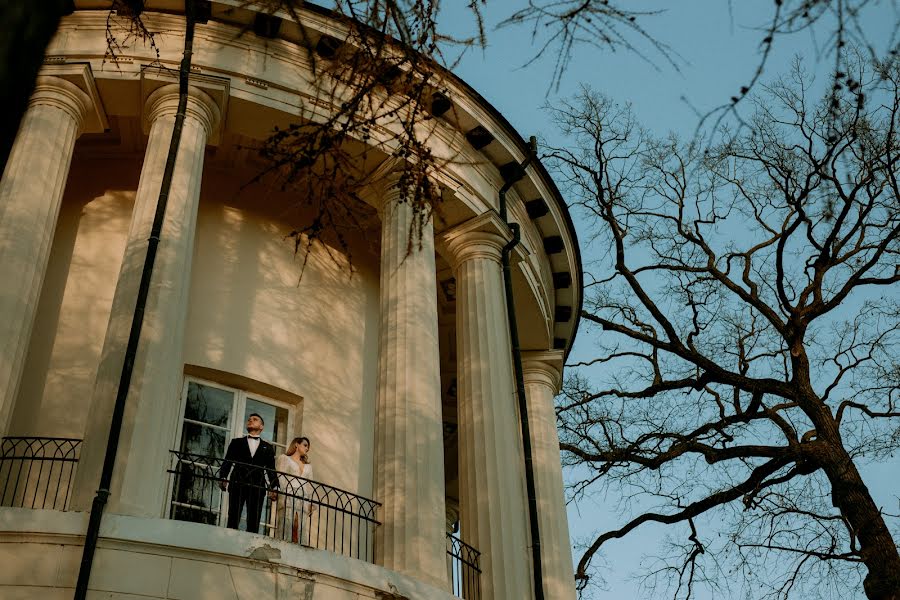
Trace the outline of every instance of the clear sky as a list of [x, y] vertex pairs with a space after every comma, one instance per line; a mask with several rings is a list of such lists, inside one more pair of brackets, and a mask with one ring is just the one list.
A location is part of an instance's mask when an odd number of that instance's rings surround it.
[[[675, 8], [644, 22], [649, 32], [671, 46], [678, 70], [646, 44], [640, 45], [650, 61], [623, 50], [615, 52], [588, 47], [579, 47], [558, 91], [548, 87], [553, 70], [553, 55], [522, 68], [535, 51], [529, 31], [518, 28], [493, 29], [498, 22], [526, 2], [519, 0], [487, 0], [488, 49], [467, 53], [455, 72], [476, 89], [508, 119], [524, 138], [536, 134], [552, 140], [557, 138], [542, 106], [571, 96], [584, 83], [621, 103], [632, 102], [638, 121], [659, 135], [671, 131], [683, 136], [693, 135], [698, 122], [698, 114], [725, 102], [749, 81], [760, 60], [760, 43], [765, 34], [760, 29], [770, 17], [775, 2], [759, 0], [683, 0], [669, 3]], [[643, 553], [654, 546], [665, 533], [662, 527], [645, 527], [610, 545], [604, 565], [609, 590], [594, 594], [597, 599], [625, 599], [642, 597], [632, 575]], [[823, 56], [819, 50], [826, 45], [827, 37], [801, 33], [789, 38], [778, 39], [763, 80], [786, 72], [794, 55], [803, 55], [808, 70], [820, 73], [826, 85], [833, 56]], [[579, 511], [570, 506], [570, 527], [576, 539], [620, 525], [623, 521], [601, 497], [592, 502], [583, 502]], [[874, 1], [862, 17], [868, 39], [881, 51], [896, 42], [897, 0]], [[898, 493], [891, 470], [898, 464], [867, 472], [874, 484], [873, 492], [886, 499]], [[590, 352], [585, 334], [577, 339], [573, 358]], [[453, 18], [449, 23], [464, 22], [459, 7], [447, 7]], [[590, 258], [591, 249], [583, 249], [585, 264]], [[445, 4], [465, 4], [456, 0], [445, 0]]]
[[[501, 19], [528, 2], [521, 0], [487, 0], [488, 47], [484, 52], [473, 50], [466, 54], [455, 72], [476, 89], [514, 125], [524, 137], [540, 132], [552, 138], [552, 127], [541, 107], [546, 103], [571, 96], [584, 83], [620, 102], [632, 102], [637, 116], [645, 126], [659, 133], [671, 131], [690, 136], [697, 125], [697, 113], [687, 102], [703, 112], [729, 100], [751, 77], [760, 59], [760, 43], [765, 34], [760, 28], [768, 23], [774, 3], [766, 0], [680, 0], [671, 4], [677, 7], [643, 21], [651, 35], [672, 47], [671, 57], [679, 65], [677, 70], [646, 43], [636, 43], [648, 61], [626, 50], [611, 51], [584, 46], [578, 48], [558, 90], [549, 89], [554, 56], [550, 55], [526, 67], [521, 66], [535, 53], [529, 30], [520, 27], [494, 28]], [[817, 49], [827, 46], [827, 36], [799, 33], [791, 37], [778, 38], [768, 64], [768, 74], [784, 73], [795, 55], [803, 56], [810, 70], [821, 70], [826, 76], [833, 57], [820, 57]], [[862, 18], [868, 39], [880, 49], [890, 47], [900, 6], [897, 0], [872, 1]], [[455, 8], [453, 22], [463, 22], [465, 15]], [[633, 4], [640, 6], [652, 4], [644, 0]], [[447, 0], [445, 4], [464, 4]]]

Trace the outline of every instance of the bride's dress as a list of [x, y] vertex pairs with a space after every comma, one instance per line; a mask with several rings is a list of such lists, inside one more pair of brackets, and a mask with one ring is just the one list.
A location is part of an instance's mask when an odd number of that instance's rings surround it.
[[309, 514], [312, 505], [305, 499], [305, 488], [308, 484], [297, 478], [312, 479], [312, 465], [301, 463], [282, 453], [276, 460], [276, 469], [279, 473], [278, 477], [280, 488], [277, 503], [277, 511], [276, 536], [287, 541], [299, 542], [308, 545], [310, 521]]

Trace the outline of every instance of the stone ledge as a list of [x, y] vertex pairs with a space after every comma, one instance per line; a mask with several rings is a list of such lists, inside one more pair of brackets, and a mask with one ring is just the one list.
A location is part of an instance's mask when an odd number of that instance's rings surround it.
[[[312, 549], [254, 534], [193, 523], [109, 514], [103, 517], [91, 588], [103, 592], [139, 594], [152, 598], [181, 598], [189, 587], [196, 592], [200, 580], [209, 584], [209, 598], [280, 598], [288, 589], [310, 593], [313, 600], [336, 598], [373, 598], [379, 595], [392, 594], [412, 600], [452, 600], [452, 594], [382, 567], [326, 551]], [[48, 588], [68, 588], [73, 587], [88, 513], [6, 508], [0, 508], [0, 555], [9, 568], [0, 580], [0, 597], [6, 587], [41, 586]], [[25, 566], [33, 564], [31, 555], [51, 557], [59, 553], [54, 577], [44, 577]], [[145, 566], [148, 570], [140, 577], [125, 577], [121, 569], [136, 569], [140, 572]], [[8, 561], [25, 563], [18, 570]], [[247, 589], [255, 590], [254, 595], [248, 595]]]

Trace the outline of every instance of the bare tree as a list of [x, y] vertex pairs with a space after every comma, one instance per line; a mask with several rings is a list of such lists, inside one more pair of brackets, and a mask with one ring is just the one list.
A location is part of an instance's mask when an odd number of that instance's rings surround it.
[[[348, 232], [365, 234], [368, 209], [361, 197], [379, 171], [380, 161], [369, 160], [372, 155], [391, 157], [400, 173], [402, 200], [412, 205], [414, 217], [408, 243], [417, 244], [421, 230], [439, 207], [441, 192], [430, 175], [455, 158], [435, 156], [428, 141], [438, 125], [434, 107], [442, 101], [450, 105], [442, 78], [447, 68], [454, 66], [445, 59], [445, 50], [485, 43], [480, 6], [474, 2], [469, 6], [474, 37], [454, 37], [439, 31], [439, 0], [338, 0], [335, 14], [345, 27], [341, 38], [307, 37], [303, 40], [312, 65], [316, 98], [307, 114], [289, 128], [275, 131], [258, 149], [269, 166], [255, 179], [272, 181], [283, 190], [300, 191], [295, 197], [312, 208], [313, 219], [297, 224], [293, 234], [298, 250], [327, 235], [348, 253]], [[303, 2], [296, 0], [266, 0], [261, 4], [272, 13], [287, 14], [303, 28], [300, 12]], [[315, 113], [317, 106], [330, 106], [329, 114], [322, 116]]]
[[590, 565], [602, 547], [648, 523], [669, 524], [684, 539], [652, 566], [646, 584], [664, 587], [676, 598], [693, 597], [699, 584], [714, 590], [746, 585], [744, 597], [845, 597], [861, 592], [878, 600], [900, 599], [900, 559], [896, 542], [897, 506], [878, 506], [860, 472], [861, 464], [888, 458], [900, 447], [900, 186], [900, 69], [897, 62], [873, 64], [856, 52], [852, 71], [841, 73], [814, 102], [810, 80], [797, 63], [792, 74], [754, 95], [755, 115], [741, 133], [706, 147], [653, 138], [639, 127], [629, 111], [588, 90], [552, 112], [573, 146], [551, 150], [549, 160], [575, 207], [594, 221], [592, 245], [605, 250], [586, 286], [584, 320], [596, 329], [597, 357], [576, 364], [557, 409], [564, 460], [578, 475], [575, 497], [601, 489], [621, 495], [630, 515], [623, 526], [590, 539], [575, 573], [583, 590], [595, 570]]

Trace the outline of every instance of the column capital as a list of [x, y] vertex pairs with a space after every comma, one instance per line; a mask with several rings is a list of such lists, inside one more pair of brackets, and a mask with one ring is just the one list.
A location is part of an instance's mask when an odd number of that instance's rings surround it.
[[[79, 133], [103, 133], [108, 127], [108, 122], [96, 84], [89, 64], [85, 63], [71, 64], [44, 64], [40, 71], [30, 105], [58, 105], [60, 101], [66, 104], [74, 103], [74, 109], [78, 114], [76, 121]], [[63, 107], [71, 115], [72, 109]]]
[[90, 97], [73, 83], [56, 76], [40, 75], [36, 80], [34, 91], [29, 101], [29, 107], [38, 106], [52, 106], [66, 112], [75, 121], [79, 134], [83, 130], [86, 118], [93, 110], [93, 103]]
[[[409, 180], [414, 177], [409, 174], [415, 172], [408, 169], [408, 163], [403, 159], [393, 156], [387, 158], [377, 167], [365, 176], [369, 183], [360, 193], [361, 199], [378, 211], [380, 218], [385, 219], [382, 213], [389, 202], [396, 201], [404, 196], [404, 187], [411, 189], [418, 182]], [[417, 210], [427, 207], [429, 219], [432, 211], [432, 203], [427, 199], [413, 198], [411, 193], [406, 201]], [[425, 177], [430, 185], [439, 192], [439, 186], [433, 177], [426, 173]]]
[[461, 264], [467, 261], [479, 258], [493, 260], [499, 264], [503, 247], [512, 239], [512, 234], [507, 224], [502, 221], [497, 213], [493, 211], [489, 211], [444, 231], [437, 239], [439, 251], [447, 258], [455, 272]]
[[376, 202], [380, 202], [380, 198], [391, 190], [395, 185], [402, 169], [402, 160], [394, 156], [389, 156], [366, 176], [371, 181], [371, 185], [365, 190], [367, 196], [372, 195]]
[[[209, 107], [214, 106], [215, 110], [210, 109], [215, 118], [207, 129], [207, 143], [214, 146], [220, 143], [228, 110], [230, 91], [230, 78], [191, 72], [189, 76], [189, 97], [188, 116], [196, 116], [196, 106], [192, 107], [192, 100], [199, 100], [205, 105], [204, 112]], [[142, 119], [145, 133], [149, 133], [150, 119], [150, 101], [160, 89], [174, 87], [177, 93], [179, 82], [179, 74], [168, 69], [150, 66], [141, 69], [141, 97], [144, 101], [142, 108]]]
[[560, 392], [563, 363], [563, 351], [527, 351], [522, 353], [522, 361], [523, 373], [526, 383], [541, 383], [550, 387], [555, 395]]
[[[208, 137], [212, 136], [216, 131], [220, 121], [221, 113], [217, 104], [208, 94], [196, 87], [189, 85], [186, 115], [200, 122], [205, 129]], [[174, 116], [177, 110], [179, 99], [179, 87], [173, 83], [159, 88], [152, 92], [146, 100], [143, 108], [145, 128], [148, 132], [153, 123], [161, 117]]]
[[384, 219], [383, 211], [391, 201], [395, 201], [401, 197], [403, 183], [401, 179], [402, 171], [401, 163], [398, 159], [390, 158], [369, 175], [371, 182], [362, 192], [362, 199], [375, 208], [382, 220]]

